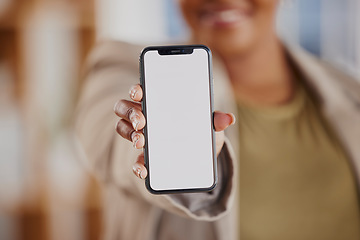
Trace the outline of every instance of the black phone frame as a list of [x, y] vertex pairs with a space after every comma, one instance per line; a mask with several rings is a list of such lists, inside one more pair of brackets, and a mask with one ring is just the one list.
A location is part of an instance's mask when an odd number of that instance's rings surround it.
[[211, 120], [212, 128], [211, 134], [212, 138], [213, 150], [213, 162], [214, 180], [213, 185], [208, 188], [201, 188], [179, 189], [156, 190], [151, 188], [150, 181], [150, 170], [148, 154], [148, 141], [147, 126], [146, 124], [143, 130], [142, 129], [145, 139], [144, 154], [144, 158], [145, 166], [148, 170], [148, 174], [145, 180], [145, 185], [148, 191], [153, 194], [163, 194], [184, 193], [207, 192], [212, 191], [216, 186], [218, 182], [217, 165], [216, 149], [216, 145], [214, 123], [214, 108], [213, 104], [214, 100], [213, 91], [213, 84], [212, 61], [212, 54], [210, 48], [204, 45], [198, 44], [193, 45], [180, 45], [158, 46], [149, 46], [143, 49], [140, 55], [139, 62], [140, 84], [142, 88], [143, 92], [142, 106], [142, 110], [145, 117], [147, 120], [146, 101], [145, 76], [145, 68], [144, 57], [147, 51], [158, 51], [160, 55], [172, 55], [191, 54], [194, 49], [203, 49], [207, 52], [208, 56], [209, 83], [210, 99]]

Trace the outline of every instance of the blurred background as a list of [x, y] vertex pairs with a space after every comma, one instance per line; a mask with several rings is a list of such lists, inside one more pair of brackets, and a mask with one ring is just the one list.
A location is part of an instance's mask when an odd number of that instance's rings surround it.
[[[100, 39], [109, 39], [120, 40], [142, 44], [156, 44], [186, 41], [189, 35], [177, 9], [177, 0], [0, 0], [0, 239], [9, 240], [27, 239], [46, 240], [68, 239], [66, 240], [100, 239], [102, 232], [102, 191], [100, 186], [81, 163], [71, 132], [72, 115], [82, 82], [81, 75], [81, 67], [92, 46]], [[314, 54], [360, 79], [360, 0], [283, 0], [279, 8], [277, 23], [279, 34], [284, 40], [295, 44], [299, 44]]]

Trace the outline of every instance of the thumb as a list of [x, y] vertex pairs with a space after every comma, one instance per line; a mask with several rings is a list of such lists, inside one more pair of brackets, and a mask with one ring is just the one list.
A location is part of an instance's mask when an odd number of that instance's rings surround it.
[[219, 111], [215, 111], [214, 114], [214, 125], [215, 131], [222, 131], [226, 129], [229, 126], [235, 123], [236, 120], [234, 114], [230, 113], [224, 113]]

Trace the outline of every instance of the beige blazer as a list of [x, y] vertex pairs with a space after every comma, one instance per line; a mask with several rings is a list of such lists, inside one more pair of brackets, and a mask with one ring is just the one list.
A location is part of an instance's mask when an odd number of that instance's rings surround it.
[[[139, 73], [138, 60], [142, 47], [120, 42], [100, 42], [93, 51], [87, 62], [85, 72], [85, 80], [79, 101], [74, 130], [85, 161], [89, 168], [103, 183], [105, 195], [104, 204], [104, 239], [113, 240], [181, 240], [238, 240], [237, 233], [238, 222], [237, 217], [239, 202], [237, 198], [237, 174], [238, 132], [235, 125], [230, 127], [226, 132], [227, 140], [218, 158], [219, 176], [219, 184], [212, 193], [199, 193], [164, 195], [159, 196], [148, 193], [142, 180], [135, 177], [132, 172], [132, 165], [140, 151], [134, 150], [131, 143], [117, 135], [114, 128], [115, 124], [118, 119], [113, 112], [114, 103], [119, 99], [128, 98], [129, 87], [139, 82]], [[360, 86], [359, 82], [309, 55], [299, 48], [287, 46], [289, 58], [304, 77], [322, 103], [321, 111], [332, 126], [342, 142], [351, 160], [359, 183], [360, 159]], [[227, 76], [220, 63], [214, 58], [214, 91], [215, 109], [236, 114], [236, 107]]]

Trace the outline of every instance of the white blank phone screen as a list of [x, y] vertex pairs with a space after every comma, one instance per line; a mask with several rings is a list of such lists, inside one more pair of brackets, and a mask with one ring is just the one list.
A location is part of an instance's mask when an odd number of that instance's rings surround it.
[[144, 56], [144, 74], [147, 120], [149, 172], [150, 187], [156, 190], [171, 190], [186, 189], [209, 188], [214, 184], [214, 167], [212, 135], [212, 115], [210, 103], [210, 83], [208, 53], [205, 49], [194, 49], [193, 54], [173, 55], [160, 55], [156, 50], [146, 52]]

